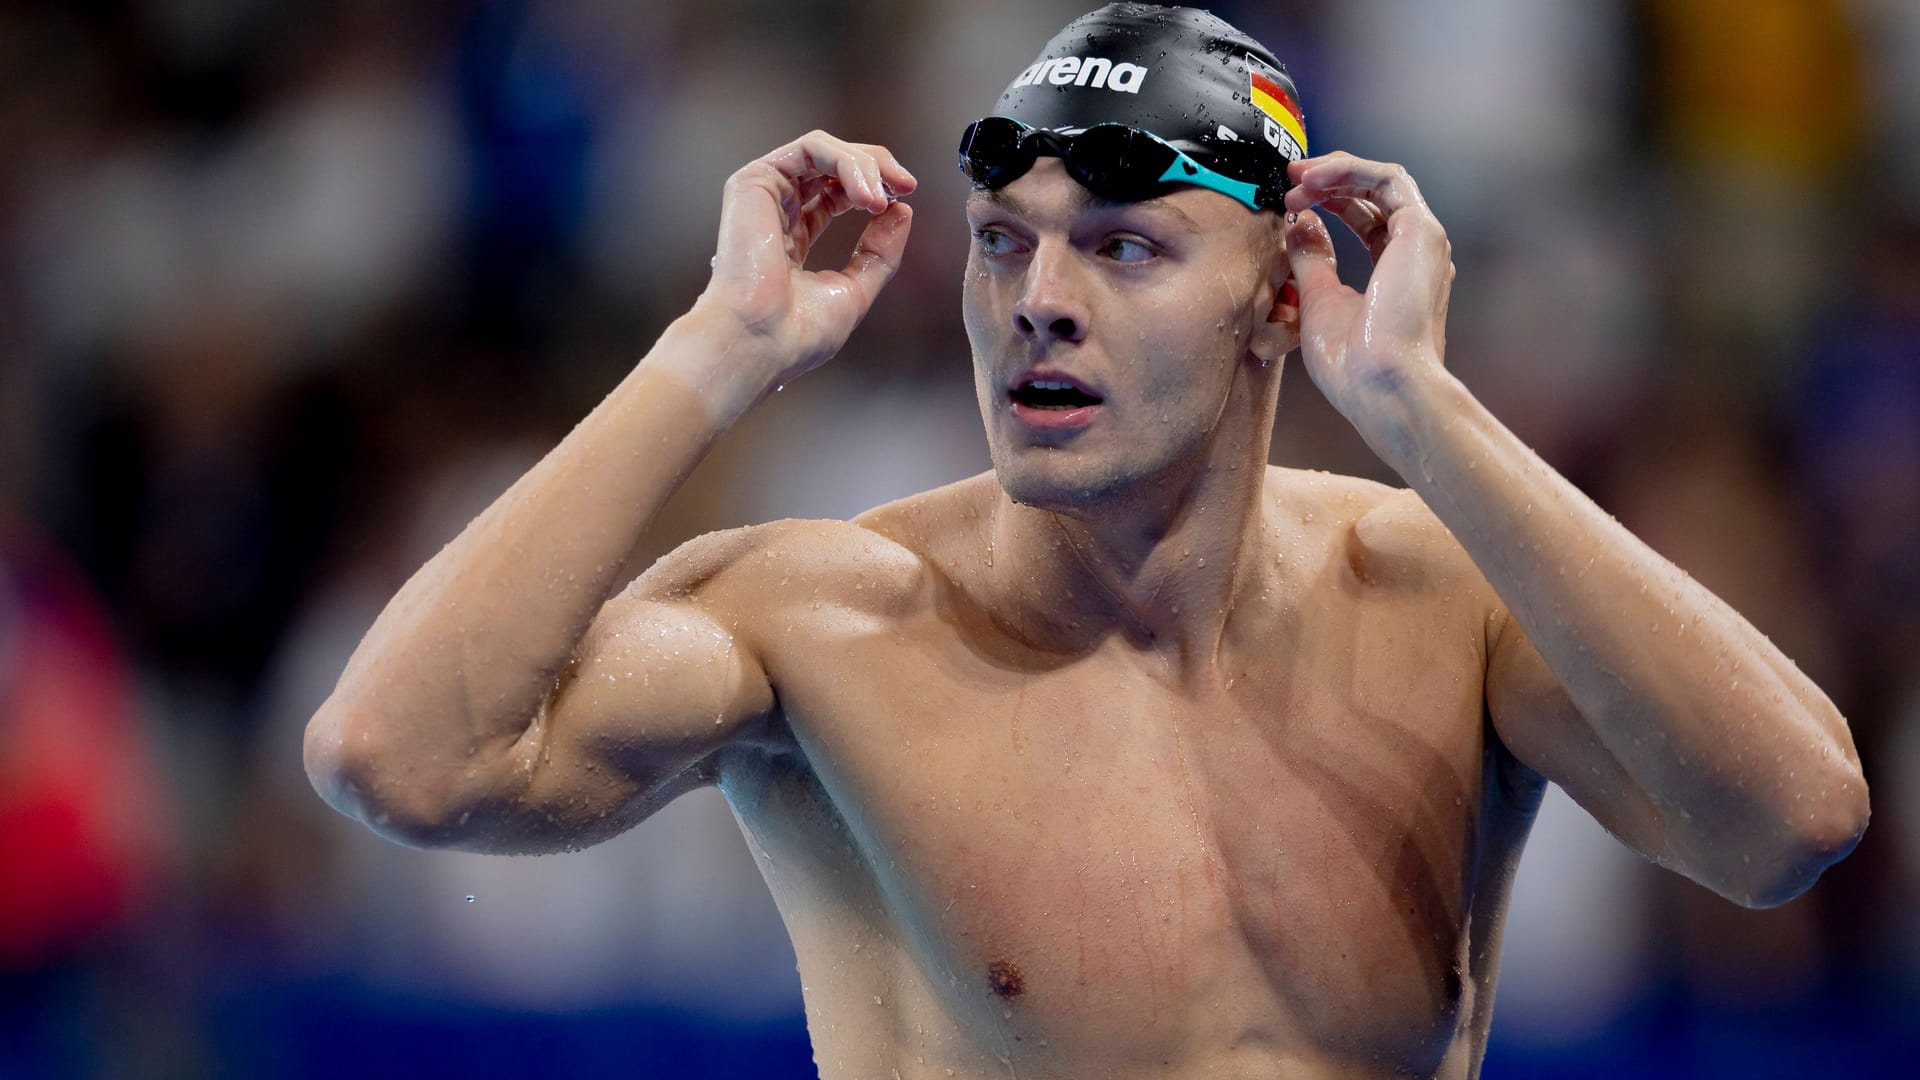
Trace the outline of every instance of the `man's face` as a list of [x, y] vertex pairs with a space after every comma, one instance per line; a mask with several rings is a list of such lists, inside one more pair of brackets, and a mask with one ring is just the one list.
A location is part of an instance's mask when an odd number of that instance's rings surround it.
[[1258, 333], [1264, 355], [1298, 329], [1266, 324], [1279, 283], [1273, 269], [1282, 258], [1270, 214], [1257, 215], [1217, 192], [1182, 187], [1143, 203], [1111, 203], [1096, 199], [1069, 176], [1057, 158], [1041, 157], [1027, 174], [999, 191], [973, 191], [966, 212], [973, 238], [963, 290], [963, 311], [992, 461], [1002, 487], [1018, 502], [1057, 508], [1087, 503], [1165, 474], [1177, 463], [1206, 453], [1210, 436], [1242, 371], [1258, 363], [1248, 351]]

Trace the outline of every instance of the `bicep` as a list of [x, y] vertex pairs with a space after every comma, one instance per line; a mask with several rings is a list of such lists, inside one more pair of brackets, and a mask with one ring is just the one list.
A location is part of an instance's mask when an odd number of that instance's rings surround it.
[[1485, 693], [1488, 712], [1497, 735], [1516, 759], [1562, 788], [1616, 838], [1659, 864], [1675, 864], [1658, 807], [1606, 746], [1569, 697], [1559, 679], [1535, 647], [1516, 618], [1502, 609], [1497, 615], [1498, 631], [1490, 637]]
[[536, 719], [510, 755], [513, 798], [500, 810], [504, 819], [487, 831], [491, 850], [547, 850], [590, 845], [631, 827], [684, 791], [711, 781], [706, 767], [716, 752], [769, 719], [775, 708], [775, 695], [760, 661], [730, 621], [690, 599], [629, 594], [617, 597], [602, 608]]

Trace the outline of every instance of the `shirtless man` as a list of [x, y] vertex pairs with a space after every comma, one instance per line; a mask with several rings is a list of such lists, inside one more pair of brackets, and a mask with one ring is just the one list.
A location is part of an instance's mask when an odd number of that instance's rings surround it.
[[[1627, 845], [1739, 903], [1773, 905], [1800, 893], [1861, 836], [1868, 798], [1845, 721], [1818, 688], [1737, 613], [1635, 538], [1521, 444], [1441, 365], [1451, 269], [1446, 236], [1403, 169], [1339, 154], [1305, 158], [1286, 76], [1266, 50], [1208, 15], [1114, 7], [1069, 24], [994, 109], [1041, 130], [1115, 121], [1181, 141], [1184, 160], [1152, 137], [1109, 127], [1071, 138], [998, 120], [969, 131], [971, 251], [962, 300], [994, 471], [838, 521], [779, 521], [693, 540], [622, 589], [618, 569], [693, 465], [754, 402], [834, 355], [901, 261], [915, 180], [886, 150], [814, 132], [739, 170], [726, 185], [712, 285], [600, 406], [403, 588], [372, 628], [307, 734], [309, 774], [332, 805], [407, 844], [514, 853], [575, 849], [615, 835], [695, 785], [717, 784], [736, 812], [794, 940], [819, 1072], [826, 1078], [1473, 1076], [1484, 1053], [1508, 887], [1546, 780], [1556, 781]], [[1311, 379], [1412, 489], [1266, 465], [1284, 355], [1300, 346]], [[1315, 204], [1356, 229], [1375, 261], [1365, 294], [1343, 287]], [[844, 271], [804, 270], [807, 250], [832, 215], [873, 214]]]

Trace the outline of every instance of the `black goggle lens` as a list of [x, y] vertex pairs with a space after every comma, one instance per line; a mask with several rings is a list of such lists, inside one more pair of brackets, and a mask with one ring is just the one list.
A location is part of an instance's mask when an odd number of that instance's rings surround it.
[[1116, 125], [1099, 125], [1075, 136], [1062, 156], [1069, 171], [1077, 181], [1099, 196], [1115, 201], [1137, 201], [1150, 197], [1161, 189], [1160, 179], [1178, 156], [1173, 149], [1144, 133]]
[[[959, 167], [975, 186], [993, 190], [1023, 177], [1042, 153], [1061, 158], [1071, 177], [1097, 196], [1116, 202], [1142, 201], [1160, 194], [1167, 185], [1162, 179], [1181, 157], [1180, 152], [1152, 135], [1118, 123], [1101, 123], [1070, 136], [1042, 129], [1029, 128], [1007, 117], [986, 117], [967, 126], [959, 150]], [[1254, 194], [1234, 194], [1244, 202], [1266, 208], [1279, 208], [1288, 186], [1283, 166], [1278, 168], [1232, 143], [1213, 151], [1219, 162], [1241, 177], [1258, 177], [1237, 182], [1252, 187]], [[1185, 172], [1199, 172], [1189, 157]], [[1219, 189], [1219, 184], [1190, 181]]]
[[963, 135], [959, 156], [960, 168], [976, 186], [992, 189], [1008, 185], [1026, 173], [1042, 152], [1061, 157], [1072, 178], [1100, 197], [1116, 201], [1136, 201], [1151, 197], [1161, 188], [1159, 179], [1178, 156], [1173, 149], [1146, 134], [1117, 124], [1100, 124], [1069, 137], [1040, 129], [1028, 129], [1005, 117], [989, 117], [969, 125]]
[[990, 117], [969, 125], [963, 134], [959, 156], [961, 169], [975, 185], [990, 188], [998, 188], [1012, 182], [1029, 170], [1037, 157], [1039, 145], [1026, 137], [1027, 129], [1006, 118]]

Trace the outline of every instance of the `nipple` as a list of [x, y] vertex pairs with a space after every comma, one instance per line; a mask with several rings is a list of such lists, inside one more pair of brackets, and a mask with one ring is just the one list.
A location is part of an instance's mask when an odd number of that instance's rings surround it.
[[1024, 977], [1018, 966], [1011, 961], [1004, 959], [995, 959], [988, 966], [988, 984], [993, 993], [1002, 999], [1011, 1000], [1020, 996], [1024, 991]]

